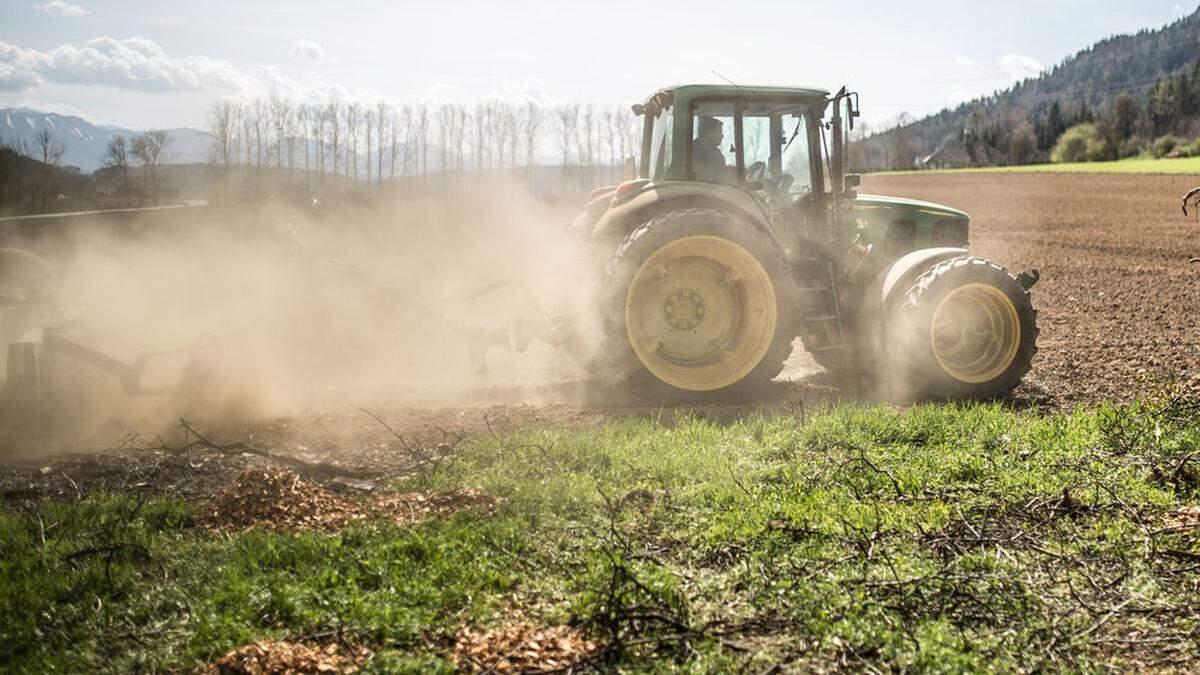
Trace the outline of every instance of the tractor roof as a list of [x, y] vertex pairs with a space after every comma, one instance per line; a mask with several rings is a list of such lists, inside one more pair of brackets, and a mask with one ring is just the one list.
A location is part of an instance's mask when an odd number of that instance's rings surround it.
[[687, 104], [694, 100], [714, 97], [746, 99], [753, 98], [797, 100], [807, 102], [823, 102], [829, 95], [829, 91], [824, 89], [801, 87], [794, 87], [717, 84], [690, 84], [664, 87], [648, 97], [643, 105], [649, 110], [660, 110], [671, 104]]

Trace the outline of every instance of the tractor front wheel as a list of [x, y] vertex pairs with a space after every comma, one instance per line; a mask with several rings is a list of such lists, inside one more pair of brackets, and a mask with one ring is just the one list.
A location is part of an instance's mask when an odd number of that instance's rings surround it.
[[1000, 396], [1011, 390], [1029, 370], [1037, 348], [1036, 310], [1032, 307], [1028, 292], [1003, 267], [979, 257], [962, 256], [936, 264], [917, 279], [891, 317], [887, 349], [900, 352], [898, 361], [908, 367], [903, 383], [916, 388], [913, 393], [939, 398], [961, 398], [984, 399]]

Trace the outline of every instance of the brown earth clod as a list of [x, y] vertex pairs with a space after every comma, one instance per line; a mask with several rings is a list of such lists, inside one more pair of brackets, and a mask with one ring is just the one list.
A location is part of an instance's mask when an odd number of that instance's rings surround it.
[[490, 515], [499, 503], [499, 499], [479, 489], [468, 488], [449, 492], [380, 494], [368, 499], [355, 499], [344, 497], [302, 478], [293, 472], [267, 466], [253, 466], [245, 470], [229, 485], [215, 496], [200, 518], [200, 526], [211, 531], [240, 530], [261, 526], [278, 531], [301, 530], [331, 533], [342, 529], [351, 523], [372, 520], [385, 520], [400, 524], [407, 524], [431, 518], [443, 518], [468, 507]]
[[584, 637], [579, 630], [563, 625], [545, 627], [523, 620], [508, 623], [498, 628], [463, 628], [455, 637], [451, 658], [460, 671], [471, 672], [507, 673], [564, 671], [585, 661], [598, 651], [598, 645]]
[[287, 641], [265, 641], [248, 644], [228, 653], [199, 671], [204, 675], [254, 675], [344, 673], [356, 672], [362, 664], [372, 656], [371, 652], [363, 647], [347, 646], [337, 642], [332, 642], [322, 647]]

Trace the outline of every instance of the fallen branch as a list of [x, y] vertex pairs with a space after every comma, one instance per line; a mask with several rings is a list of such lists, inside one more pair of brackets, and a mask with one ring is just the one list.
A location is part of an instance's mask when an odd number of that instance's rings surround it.
[[345, 477], [357, 479], [368, 479], [376, 477], [373, 473], [348, 468], [325, 462], [312, 462], [284, 455], [275, 454], [267, 450], [240, 442], [226, 445], [214, 443], [195, 430], [186, 419], [181, 418], [180, 423], [184, 430], [197, 439], [176, 452], [184, 452], [198, 446], [208, 448], [226, 455], [249, 454], [260, 456], [276, 463], [288, 466], [300, 473], [314, 478], [328, 478]]

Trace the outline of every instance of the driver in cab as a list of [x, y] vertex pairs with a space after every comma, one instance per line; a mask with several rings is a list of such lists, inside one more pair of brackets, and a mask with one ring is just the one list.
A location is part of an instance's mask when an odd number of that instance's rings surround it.
[[727, 165], [720, 147], [723, 141], [723, 123], [714, 117], [699, 117], [697, 135], [692, 144], [692, 166], [694, 175], [697, 180], [733, 185], [737, 183], [735, 169]]

